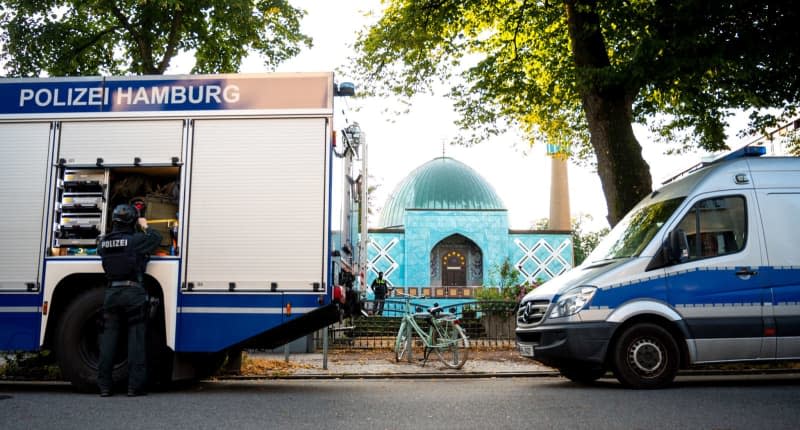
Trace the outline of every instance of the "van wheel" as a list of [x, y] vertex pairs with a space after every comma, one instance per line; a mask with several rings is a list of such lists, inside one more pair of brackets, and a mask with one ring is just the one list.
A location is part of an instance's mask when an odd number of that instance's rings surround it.
[[676, 375], [678, 368], [679, 350], [676, 342], [669, 332], [661, 326], [650, 323], [643, 323], [634, 325], [626, 329], [621, 335], [614, 346], [613, 353], [614, 373], [618, 380], [624, 385], [631, 388], [644, 389], [661, 388], [671, 383]]
[[[63, 377], [71, 382], [75, 388], [81, 391], [96, 391], [99, 356], [100, 335], [102, 331], [103, 317], [102, 309], [104, 298], [104, 288], [92, 288], [79, 296], [69, 304], [66, 310], [58, 322], [55, 334], [55, 352]], [[127, 379], [126, 356], [123, 351], [118, 350], [115, 359], [113, 375], [114, 384], [117, 385]], [[119, 345], [126, 345], [125, 339], [120, 339]], [[120, 337], [125, 337], [121, 332]]]
[[606, 369], [598, 366], [585, 365], [581, 367], [577, 366], [564, 367], [558, 369], [561, 375], [573, 382], [583, 384], [588, 384], [592, 383], [606, 374]]

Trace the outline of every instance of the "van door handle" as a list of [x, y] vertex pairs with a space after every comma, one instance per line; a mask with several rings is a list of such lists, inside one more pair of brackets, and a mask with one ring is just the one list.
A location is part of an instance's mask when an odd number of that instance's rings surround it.
[[737, 270], [735, 273], [736, 275], [741, 277], [746, 276], [750, 276], [757, 275], [757, 271], [753, 270], [749, 267], [740, 267], [742, 268], [737, 268]]

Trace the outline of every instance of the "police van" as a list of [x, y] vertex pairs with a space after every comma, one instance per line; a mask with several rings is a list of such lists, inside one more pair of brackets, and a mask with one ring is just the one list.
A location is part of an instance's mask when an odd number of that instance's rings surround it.
[[[274, 348], [328, 325], [339, 317], [333, 297], [337, 249], [343, 242], [334, 236], [347, 222], [340, 215], [348, 211], [343, 196], [344, 162], [355, 153], [334, 149], [334, 95], [350, 95], [352, 87], [336, 84], [332, 73], [292, 73], [282, 74], [0, 79], [0, 200], [5, 206], [0, 236], [0, 351], [53, 350], [64, 376], [82, 389], [95, 386], [104, 280], [96, 239], [110, 229], [112, 208], [121, 203], [141, 205], [150, 226], [160, 230], [163, 241], [148, 263], [145, 286], [154, 303], [149, 352], [154, 371], [163, 379], [185, 375], [219, 362], [228, 350], [249, 347]], [[125, 379], [122, 353], [114, 379]]]
[[670, 384], [679, 369], [701, 364], [736, 362], [763, 362], [800, 359], [800, 231], [795, 220], [800, 210], [800, 159], [795, 157], [765, 157], [765, 147], [749, 146], [699, 165], [647, 196], [620, 221], [580, 266], [525, 295], [518, 310], [516, 336], [520, 354], [559, 369], [562, 375], [576, 382], [591, 382], [610, 370], [625, 387], [656, 388]]

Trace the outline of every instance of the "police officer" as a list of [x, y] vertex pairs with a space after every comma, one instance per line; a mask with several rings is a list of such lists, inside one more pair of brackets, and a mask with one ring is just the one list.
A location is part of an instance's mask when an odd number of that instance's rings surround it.
[[[155, 230], [148, 228], [145, 218], [139, 216], [135, 208], [125, 204], [116, 206], [112, 215], [112, 232], [99, 239], [98, 250], [108, 282], [103, 306], [104, 320], [104, 330], [101, 341], [98, 381], [101, 396], [106, 397], [112, 394], [112, 374], [115, 354], [120, 328], [127, 327], [128, 377], [128, 396], [145, 395], [146, 369], [145, 334], [148, 298], [143, 285], [143, 276], [150, 253], [156, 249], [161, 241], [161, 235]], [[141, 227], [138, 232], [134, 229], [137, 223]]]
[[375, 308], [374, 315], [382, 315], [385, 299], [387, 292], [387, 285], [386, 281], [383, 277], [383, 272], [379, 272], [377, 277], [371, 285], [375, 298]]

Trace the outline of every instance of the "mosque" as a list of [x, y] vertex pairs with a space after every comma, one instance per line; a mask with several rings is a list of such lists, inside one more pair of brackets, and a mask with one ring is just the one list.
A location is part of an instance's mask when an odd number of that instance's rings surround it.
[[566, 209], [566, 223], [553, 224], [554, 201], [566, 199], [566, 170], [553, 170], [554, 179], [563, 174], [564, 181], [556, 180], [551, 187], [551, 226], [559, 226], [563, 229], [550, 231], [530, 230], [513, 230], [509, 229], [508, 210], [493, 188], [476, 170], [453, 158], [442, 156], [429, 161], [412, 171], [392, 192], [381, 211], [379, 225], [368, 230], [369, 240], [367, 255], [367, 286], [382, 272], [389, 285], [397, 292], [443, 298], [473, 298], [478, 288], [498, 285], [497, 270], [506, 260], [520, 272], [520, 282], [546, 281], [573, 267], [573, 252], [569, 226], [568, 205]]

